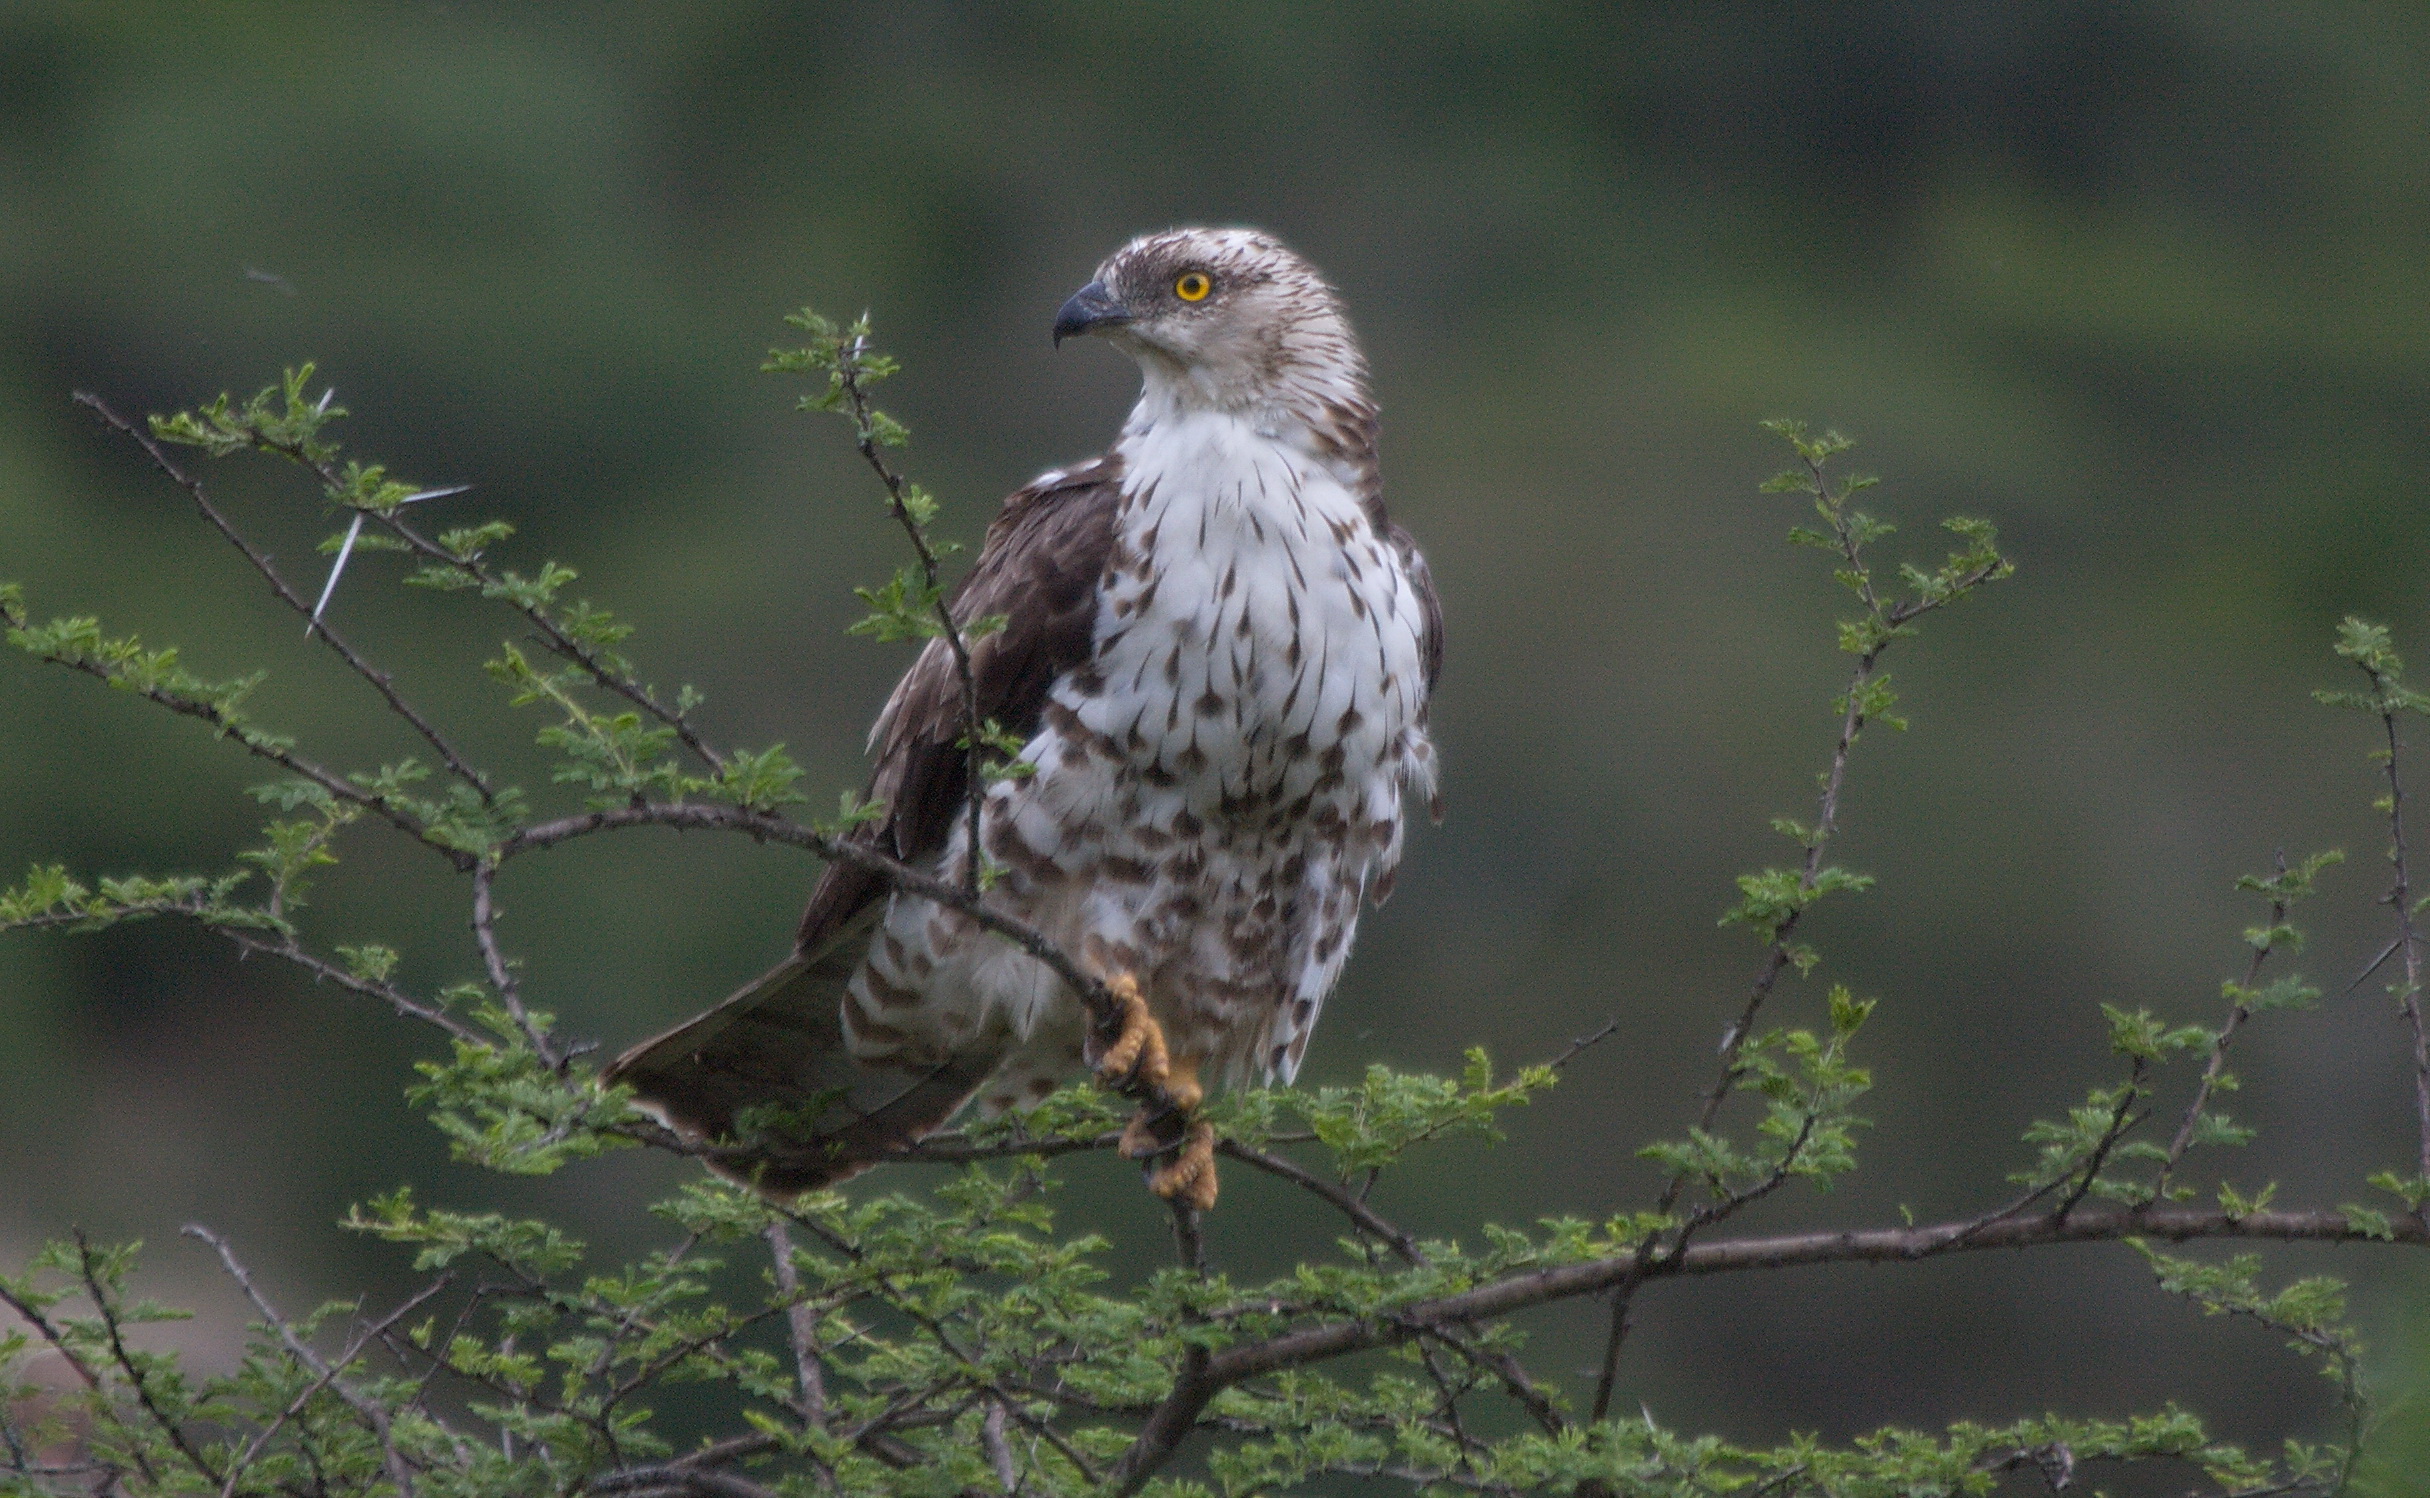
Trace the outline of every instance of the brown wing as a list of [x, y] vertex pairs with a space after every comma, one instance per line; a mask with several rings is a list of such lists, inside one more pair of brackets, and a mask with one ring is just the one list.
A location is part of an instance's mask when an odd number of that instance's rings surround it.
[[[712, 1009], [624, 1054], [606, 1070], [606, 1080], [633, 1085], [641, 1102], [694, 1140], [747, 1140], [747, 1147], [713, 1161], [719, 1171], [771, 1191], [792, 1193], [834, 1182], [942, 1125], [983, 1083], [999, 1059], [993, 1051], [957, 1055], [927, 1069], [868, 1068], [851, 1059], [842, 1034], [840, 1003], [882, 907], [885, 878], [841, 860], [830, 863], [805, 912], [794, 957]], [[1092, 648], [1097, 590], [1112, 544], [1120, 468], [1109, 457], [1040, 481], [1010, 497], [950, 604], [959, 623], [1000, 613], [1006, 625], [970, 647], [980, 712], [1021, 738], [1034, 732], [1053, 681], [1086, 660]], [[943, 640], [931, 643], [897, 687], [870, 734], [877, 759], [869, 796], [885, 804], [885, 816], [854, 835], [907, 861], [924, 860], [944, 846], [967, 786], [959, 680]]]
[[[957, 624], [1002, 615], [1005, 627], [969, 645], [980, 714], [1022, 740], [1035, 732], [1053, 681], [1086, 661], [1092, 649], [1098, 589], [1110, 550], [1119, 495], [1120, 460], [1109, 455], [1037, 482], [1009, 497], [987, 534], [979, 559], [950, 600]], [[882, 821], [864, 828], [859, 837], [913, 864], [941, 850], [965, 804], [967, 773], [960, 685], [946, 641], [932, 640], [892, 694], [869, 734], [876, 762], [867, 795], [887, 808]], [[806, 953], [884, 891], [884, 877], [840, 861], [830, 865], [803, 916], [797, 946]]]

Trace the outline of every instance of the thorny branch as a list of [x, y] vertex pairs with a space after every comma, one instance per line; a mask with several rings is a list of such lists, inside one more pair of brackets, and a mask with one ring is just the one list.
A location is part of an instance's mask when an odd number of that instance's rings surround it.
[[498, 942], [495, 927], [498, 914], [493, 897], [498, 862], [495, 858], [479, 861], [472, 871], [472, 910], [470, 923], [492, 987], [532, 1051], [553, 1071], [563, 1071], [566, 1062], [543, 1031], [534, 1022], [521, 1001], [519, 981]]
[[[1442, 1402], [1427, 1422], [1466, 1453], [1479, 1447], [1461, 1421], [1460, 1404], [1492, 1378], [1550, 1434], [1569, 1424], [1516, 1359], [1479, 1339], [1479, 1323], [1532, 1307], [1598, 1294], [1613, 1296], [1612, 1335], [1593, 1413], [1606, 1415], [1632, 1292], [1648, 1280], [1842, 1262], [1901, 1262], [1966, 1251], [2134, 1238], [2357, 1241], [2376, 1236], [2430, 1246], [2430, 1218], [2419, 1213], [2384, 1230], [2337, 1212], [2205, 1211], [2168, 1206], [2165, 1195], [2247, 1010], [2239, 1001], [2221, 1032], [2150, 1201], [2124, 1210], [2077, 1211], [2144, 1094], [2142, 1060], [2088, 1162], [1985, 1216], [1927, 1226], [1691, 1241], [1787, 1181], [1809, 1141], [1814, 1113], [1768, 1174], [1734, 1190], [1714, 1176], [1711, 1199], [1668, 1229], [1605, 1258], [1504, 1274], [1463, 1291], [1227, 1344], [1221, 1316], [1184, 1349], [1163, 1399], [1118, 1405], [997, 1371], [906, 1298], [897, 1306], [959, 1365], [854, 1420], [830, 1405], [820, 1319], [837, 1305], [803, 1297], [786, 1223], [813, 1224], [790, 1212], [767, 1230], [779, 1296], [762, 1314], [684, 1338], [616, 1388], [607, 1408], [697, 1353], [730, 1358], [722, 1338], [779, 1315], [787, 1328], [802, 1425], [902, 1467], [925, 1458], [895, 1434], [978, 1417], [979, 1440], [998, 1483], [1013, 1495], [1025, 1480], [1010, 1440], [1014, 1424], [1095, 1484], [1099, 1467], [1035, 1410], [1047, 1406], [1141, 1417], [1132, 1445], [1102, 1480], [1113, 1494], [1133, 1493], [1177, 1454], [1193, 1431], [1237, 1421], [1207, 1409], [1227, 1388], [1369, 1350], [1416, 1341]], [[258, 736], [239, 735], [247, 747], [446, 854], [473, 877], [473, 930], [491, 985], [538, 1057], [564, 1075], [567, 1064], [523, 1008], [512, 964], [495, 938], [494, 877], [506, 861], [599, 833], [646, 825], [732, 832], [854, 862], [973, 921], [1045, 964], [1101, 1013], [1109, 1004], [1102, 986], [1033, 927], [984, 905], [979, 837], [984, 741], [969, 647], [939, 588], [938, 555], [906, 502], [908, 487], [883, 459], [859, 371], [865, 343], [853, 340], [839, 366], [863, 457], [877, 473], [916, 551], [961, 688], [967, 734], [970, 858], [960, 883], [912, 869], [872, 847], [755, 807], [677, 799], [596, 810], [509, 830], [479, 856], [443, 845], [411, 814]], [[789, 1444], [770, 1433], [736, 1438], [665, 1463], [625, 1465], [612, 1424], [421, 1347], [429, 1361], [517, 1404], [590, 1423], [618, 1466], [585, 1486], [603, 1498], [773, 1498], [775, 1490], [722, 1467]], [[236, 1454], [221, 1489], [227, 1497], [281, 1428], [323, 1390], [335, 1392], [376, 1434], [397, 1498], [413, 1498], [414, 1472], [380, 1403], [339, 1376], [371, 1339], [396, 1349], [390, 1329], [444, 1286], [444, 1277], [352, 1340], [333, 1362], [320, 1358], [266, 1302], [224, 1241], [195, 1226], [186, 1231], [210, 1245], [313, 1382]], [[1905, 624], [1947, 598], [1887, 603], [1875, 593], [1850, 529], [1837, 537], [1880, 638], [1858, 657], [1796, 886], [1804, 897], [1819, 892], [1849, 762], [1881, 655]], [[427, 540], [394, 516], [366, 510], [424, 560], [461, 569], [527, 617], [550, 649], [669, 729], [712, 769], [727, 762], [623, 667], [511, 592], [479, 559]], [[199, 901], [155, 903], [127, 914], [181, 914], [204, 922], [246, 951], [281, 957], [469, 1041], [486, 1039], [436, 1006], [315, 957], [287, 929], [232, 926]], [[2407, 1016], [2413, 1028], [2424, 1179], [2430, 1179], [2430, 1044], [2420, 1000], [2421, 958], [2410, 900], [2393, 709], [2386, 712], [2389, 813]], [[1312, 1194], [1404, 1264], [1428, 1268], [1426, 1248], [1367, 1204], [1366, 1190], [1335, 1182], [1283, 1156], [1225, 1139], [1221, 1152]], [[1741, 1077], [1758, 1014], [1796, 954], [1802, 902], [1772, 921], [1763, 965], [1723, 1043], [1720, 1074], [1704, 1097], [1697, 1127], [1708, 1130]], [[311, 611], [158, 446], [93, 397], [78, 397], [114, 429], [134, 439], [298, 613]], [[1116, 1135], [1032, 1141], [935, 1138], [901, 1157], [955, 1163], [1106, 1148]], [[323, 636], [486, 802], [492, 789], [361, 656], [324, 628]], [[222, 1480], [154, 1403], [140, 1367], [125, 1350], [87, 1249], [85, 1277], [131, 1390], [173, 1442], [214, 1483]], [[104, 1374], [76, 1357], [55, 1325], [0, 1284], [0, 1297], [39, 1331], [96, 1394]], [[1206, 1276], [1205, 1241], [1195, 1212], [1173, 1203], [1173, 1230], [1182, 1265]], [[347, 480], [303, 446], [264, 445], [312, 468], [335, 495]], [[1659, 1211], [1670, 1214], [1697, 1175], [1683, 1168], [1668, 1181]], [[204, 705], [149, 692], [154, 701], [229, 728]], [[1617, 1020], [1571, 1043], [1556, 1069], [1616, 1031]], [[1500, 1491], [1472, 1477], [1411, 1472], [1414, 1479]], [[1954, 579], [1959, 594], [1995, 574], [1989, 563]], [[549, 1288], [529, 1279], [500, 1293], [544, 1299]], [[2261, 947], [2246, 974], [2248, 988], [2269, 952]], [[2057, 1206], [2026, 1214], [2061, 1190]]]
[[302, 1340], [255, 1286], [250, 1275], [225, 1240], [199, 1224], [189, 1224], [181, 1231], [215, 1249], [225, 1269], [296, 1360], [326, 1382], [327, 1386], [367, 1424], [380, 1443], [386, 1468], [400, 1498], [413, 1498], [414, 1488], [411, 1468], [397, 1444], [388, 1411], [376, 1400], [356, 1389], [341, 1376], [342, 1363], [331, 1365]]
[[980, 837], [986, 787], [983, 728], [971, 651], [940, 580], [940, 560], [924, 526], [907, 504], [908, 483], [884, 458], [865, 383], [868, 336], [859, 333], [838, 347], [834, 375], [850, 410], [858, 452], [883, 484], [889, 499], [889, 511], [903, 529], [915, 553], [941, 636], [951, 654], [962, 708], [965, 757], [965, 826], [968, 854], [964, 877], [965, 892], [975, 901], [983, 887], [984, 848]]
[[[2417, 1161], [2418, 1179], [2430, 1182], [2430, 1021], [2424, 1014], [2422, 975], [2423, 958], [2412, 897], [2404, 819], [2404, 793], [2399, 764], [2402, 745], [2392, 680], [2368, 659], [2361, 663], [2381, 701], [2379, 715], [2386, 743], [2382, 763], [2389, 792], [2382, 803], [2389, 829], [2393, 884], [2385, 900], [2395, 914], [2404, 975], [2400, 1007], [2410, 1028], [2419, 1146]], [[2425, 1221], [2430, 1221], [2430, 1201], [2415, 1211]]]
[[194, 1444], [183, 1423], [172, 1418], [159, 1406], [151, 1380], [124, 1343], [118, 1307], [95, 1271], [96, 1254], [82, 1230], [73, 1233], [77, 1251], [77, 1265], [84, 1290], [97, 1311], [113, 1361], [150, 1419], [175, 1448], [209, 1483], [219, 1483], [220, 1475]]
[[[569, 633], [545, 607], [514, 598], [514, 590], [478, 554], [463, 554], [432, 541], [396, 514], [362, 510], [424, 562], [460, 571], [478, 582], [483, 596], [503, 600], [537, 630], [543, 647], [570, 663], [668, 729], [714, 772], [726, 769], [726, 758], [703, 738], [684, 713], [666, 706], [644, 685], [598, 649]], [[280, 441], [256, 433], [253, 445], [293, 461], [316, 475], [333, 498], [347, 493], [347, 479], [331, 463], [299, 442]]]
[[[1811, 899], [1821, 891], [1827, 849], [1837, 834], [1841, 800], [1854, 745], [1866, 727], [1880, 660], [1915, 620], [2008, 573], [2009, 563], [1994, 553], [1967, 570], [1946, 578], [1946, 587], [1893, 602], [1881, 597], [1862, 551], [1868, 539], [1879, 532], [1846, 504], [1868, 480], [1849, 480], [1834, 494], [1823, 459], [1846, 442], [1834, 437], [1815, 447], [1805, 443], [1800, 427], [1794, 440], [1805, 471], [1803, 479], [1832, 529], [1830, 538], [1846, 568], [1838, 576], [1856, 592], [1872, 628], [1842, 696], [1840, 725], [1821, 784], [1814, 824], [1803, 832], [1804, 855], [1796, 878], [1797, 899], [1772, 919], [1765, 954], [1738, 1014], [1723, 1035], [1718, 1067], [1698, 1110], [1695, 1131], [1709, 1133], [1743, 1074], [1741, 1060], [1761, 1012], [1785, 970], [1801, 964], [1795, 937]], [[1630, 1302], [1640, 1280], [1631, 1277], [1615, 1290], [1593, 1409], [1596, 1421], [1606, 1417], [1616, 1388], [1620, 1358], [1626, 1340]], [[1682, 1250], [1697, 1228], [1727, 1216], [1779, 1184], [1796, 1160], [1792, 1149], [1771, 1182], [1749, 1196], [1720, 1203], [1717, 1212], [1700, 1212], [1674, 1231], [1672, 1251]], [[1668, 1178], [1655, 1207], [1656, 1215], [1671, 1216], [1693, 1177], [1683, 1168]]]
[[[97, 395], [79, 391], [72, 399], [93, 411], [104, 424], [137, 444], [156, 468], [187, 493], [206, 521], [248, 560], [283, 604], [310, 621], [314, 608], [292, 590], [275, 569], [269, 556], [236, 529], [206, 494], [202, 481], [179, 467], [148, 432], [124, 419]], [[313, 630], [342, 661], [378, 692], [390, 710], [408, 724], [438, 755], [448, 770], [473, 788], [487, 804], [495, 801], [489, 781], [451, 746], [430, 721], [398, 693], [390, 675], [370, 665], [323, 620]]]

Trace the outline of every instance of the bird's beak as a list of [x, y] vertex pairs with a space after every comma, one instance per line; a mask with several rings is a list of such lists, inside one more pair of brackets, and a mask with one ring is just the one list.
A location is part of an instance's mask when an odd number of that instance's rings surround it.
[[1131, 320], [1129, 312], [1102, 281], [1092, 280], [1067, 300], [1060, 308], [1051, 334], [1056, 345], [1069, 336], [1077, 336], [1104, 327], [1124, 324]]

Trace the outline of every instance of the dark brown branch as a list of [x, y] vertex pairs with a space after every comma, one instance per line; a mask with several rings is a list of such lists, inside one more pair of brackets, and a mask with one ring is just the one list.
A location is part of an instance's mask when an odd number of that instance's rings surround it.
[[[2404, 819], [2404, 794], [2398, 762], [2402, 745], [2394, 707], [2383, 707], [2381, 715], [2386, 741], [2384, 768], [2389, 790], [2385, 805], [2391, 835], [2390, 860], [2393, 867], [2393, 885], [2385, 901], [2395, 911], [2405, 976], [2401, 1008], [2411, 1031], [2419, 1150], [2417, 1165], [2419, 1178], [2430, 1182], [2430, 1021], [2426, 1021], [2422, 1001], [2422, 955], [2412, 902]], [[2387, 701], [2389, 683], [2367, 665], [2383, 703]], [[2415, 1212], [2416, 1217], [2430, 1222], [2430, 1202]]]
[[[250, 542], [208, 498], [201, 481], [176, 465], [151, 435], [119, 415], [97, 395], [79, 391], [72, 398], [95, 413], [104, 424], [135, 442], [162, 473], [186, 492], [206, 521], [243, 554], [281, 602], [311, 622], [315, 611], [276, 572], [268, 555]], [[311, 628], [351, 670], [368, 682], [395, 712], [437, 753], [449, 771], [474, 788], [486, 804], [495, 798], [485, 776], [460, 756], [432, 725], [396, 691], [391, 677], [368, 663], [322, 619]]]
[[1574, 1038], [1565, 1050], [1546, 1064], [1557, 1073], [1583, 1053], [1599, 1044], [1617, 1032], [1621, 1023], [1620, 1016], [1614, 1015], [1596, 1030], [1584, 1036]]
[[118, 1312], [93, 1268], [95, 1254], [82, 1228], [73, 1232], [78, 1254], [78, 1267], [82, 1283], [99, 1316], [113, 1359], [151, 1422], [206, 1481], [217, 1484], [222, 1477], [190, 1440], [184, 1429], [157, 1404], [150, 1382], [124, 1343]]
[[230, 922], [226, 914], [199, 900], [129, 902], [99, 913], [65, 912], [12, 923], [10, 929], [72, 924], [101, 918], [115, 920], [163, 916], [185, 917], [225, 938], [246, 954], [270, 957], [299, 966], [318, 978], [389, 1004], [399, 1015], [438, 1027], [456, 1039], [476, 1044], [488, 1044], [491, 1038], [436, 1007], [422, 1003], [389, 982], [361, 977], [308, 951], [286, 931], [271, 932]]
[[[1385, 1315], [1316, 1326], [1218, 1353], [1184, 1374], [1152, 1415], [1110, 1480], [1117, 1495], [1133, 1492], [1168, 1459], [1216, 1393], [1245, 1380], [1434, 1335], [1438, 1328], [1501, 1317], [1540, 1306], [1605, 1293], [1627, 1282], [1833, 1264], [1909, 1262], [1951, 1253], [2149, 1238], [2175, 1242], [2198, 1240], [2289, 1241], [2358, 1244], [2384, 1240], [2335, 1211], [2261, 1211], [2238, 1215], [2216, 1209], [2150, 1207], [2063, 1216], [2056, 1211], [1984, 1224], [1978, 1219], [1911, 1227], [1807, 1232], [1693, 1244], [1674, 1254], [1624, 1253], [1603, 1259], [1516, 1274], [1462, 1293], [1405, 1306]], [[2387, 1241], [2430, 1247], [2430, 1231], [2416, 1217], [2392, 1218]]]
[[1219, 1140], [1216, 1146], [1219, 1153], [1296, 1185], [1342, 1212], [1359, 1230], [1380, 1241], [1405, 1262], [1418, 1265], [1427, 1262], [1414, 1237], [1377, 1214], [1348, 1189], [1289, 1160], [1228, 1138]]
[[2133, 1114], [2133, 1106], [2144, 1094], [2144, 1082], [2148, 1074], [2148, 1061], [2139, 1056], [2133, 1059], [2127, 1083], [2114, 1107], [2110, 1121], [2056, 1211], [2057, 1216], [2065, 1218], [2082, 1202], [2098, 1181], [2100, 1173], [2119, 1142], [2148, 1116]]

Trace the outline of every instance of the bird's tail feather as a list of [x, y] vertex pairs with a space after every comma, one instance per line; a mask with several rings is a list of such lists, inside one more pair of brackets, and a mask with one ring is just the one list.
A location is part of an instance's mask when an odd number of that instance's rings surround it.
[[873, 1066], [853, 1059], [841, 1024], [844, 995], [883, 902], [836, 930], [815, 952], [799, 953], [704, 1014], [625, 1052], [606, 1069], [605, 1080], [634, 1086], [640, 1104], [689, 1141], [717, 1147], [708, 1161], [719, 1173], [772, 1194], [791, 1195], [844, 1180], [940, 1127], [978, 1090], [1001, 1058], [1000, 1046], [987, 1045], [918, 1067]]

